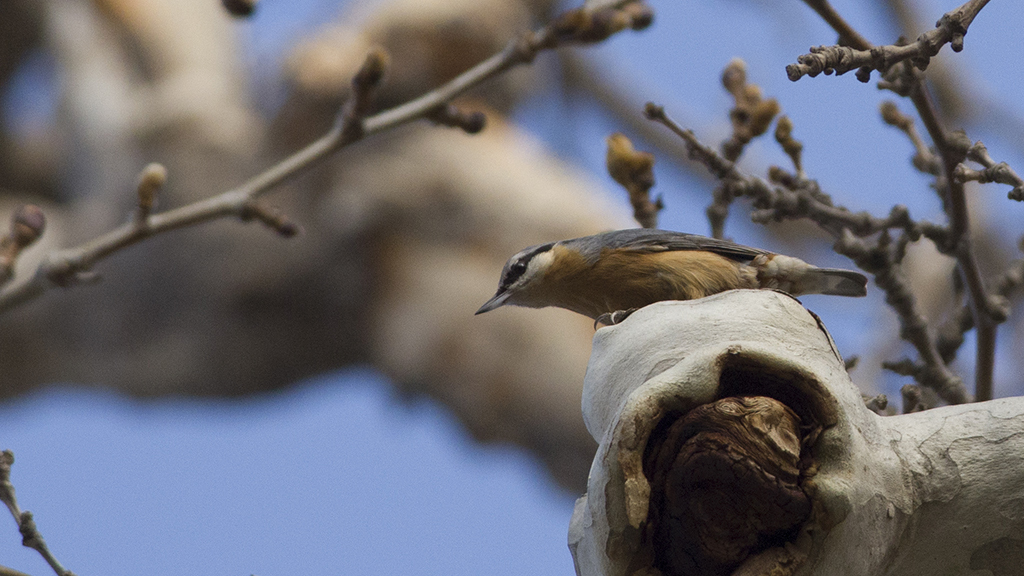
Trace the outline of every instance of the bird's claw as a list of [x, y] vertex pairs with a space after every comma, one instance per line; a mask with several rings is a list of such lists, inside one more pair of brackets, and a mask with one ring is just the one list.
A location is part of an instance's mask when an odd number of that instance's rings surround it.
[[612, 326], [620, 323], [638, 309], [635, 308], [624, 310], [620, 310], [608, 313], [605, 313], [599, 316], [595, 319], [594, 326], [595, 330], [597, 329], [599, 324], [607, 326]]

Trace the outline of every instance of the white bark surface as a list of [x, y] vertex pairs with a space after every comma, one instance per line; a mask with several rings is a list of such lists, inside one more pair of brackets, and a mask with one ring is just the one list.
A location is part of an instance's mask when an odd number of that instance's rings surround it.
[[[812, 419], [826, 428], [810, 449], [819, 471], [804, 484], [815, 510], [788, 551], [801, 561], [775, 573], [849, 575], [1022, 574], [1024, 566], [1024, 399], [1016, 398], [936, 409], [909, 415], [881, 417], [866, 408], [826, 330], [795, 298], [767, 291], [734, 291], [695, 301], [658, 303], [638, 311], [619, 325], [598, 330], [584, 386], [583, 409], [587, 428], [600, 445], [591, 469], [587, 493], [577, 503], [569, 531], [569, 543], [580, 575], [618, 576], [644, 570], [641, 534], [647, 518], [650, 488], [641, 464], [649, 435], [666, 411], [685, 411], [718, 398], [736, 395], [779, 396], [805, 420]], [[753, 557], [736, 571], [760, 575], [779, 565]], [[769, 374], [773, 390], [738, 389], [736, 382], [756, 382], [759, 374]], [[726, 381], [722, 371], [738, 369], [755, 377]]]

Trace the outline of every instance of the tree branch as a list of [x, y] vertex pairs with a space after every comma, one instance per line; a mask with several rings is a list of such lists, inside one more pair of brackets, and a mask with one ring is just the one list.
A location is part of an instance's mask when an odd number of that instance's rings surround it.
[[[956, 168], [963, 161], [970, 143], [952, 135], [942, 126], [937, 109], [925, 85], [921, 71], [942, 45], [950, 42], [955, 52], [962, 49], [964, 35], [978, 12], [987, 4], [988, 0], [971, 0], [941, 17], [935, 30], [922, 34], [909, 51], [897, 46], [875, 48], [864, 38], [851, 32], [852, 28], [839, 17], [825, 20], [858, 51], [882, 56], [863, 65], [857, 77], [866, 82], [872, 69], [880, 69], [887, 78], [880, 86], [910, 98], [918, 112], [941, 159], [942, 172], [937, 178], [936, 189], [941, 191], [945, 210], [949, 220], [949, 233], [945, 242], [935, 242], [939, 250], [956, 258], [959, 270], [967, 289], [977, 331], [975, 382], [975, 396], [977, 400], [991, 399], [997, 324], [1003, 320], [1000, 307], [987, 293], [969, 234], [969, 218], [964, 187], [955, 177]], [[816, 53], [800, 57], [798, 64], [786, 66], [790, 79], [795, 81], [804, 75], [852, 69], [854, 60], [845, 60], [841, 67], [836, 53], [850, 59], [856, 54], [848, 48], [835, 49], [825, 55], [823, 47]], [[820, 13], [824, 10], [835, 13], [826, 0], [804, 0], [808, 5]], [[909, 67], [905, 61], [909, 59], [918, 70]]]
[[1024, 201], [1024, 180], [1005, 162], [996, 163], [989, 154], [984, 144], [978, 141], [967, 150], [967, 158], [983, 166], [984, 170], [978, 171], [970, 168], [962, 163], [957, 166], [953, 174], [954, 179], [959, 182], [976, 181], [980, 183], [987, 183], [994, 182], [1014, 186], [1008, 194], [1009, 200]]
[[77, 247], [54, 251], [45, 256], [31, 277], [21, 282], [15, 281], [0, 291], [0, 314], [31, 300], [56, 286], [68, 286], [86, 279], [92, 266], [109, 255], [157, 234], [231, 216], [246, 220], [254, 217], [269, 224], [278, 220], [260, 217], [266, 210], [254, 206], [255, 200], [275, 187], [310, 168], [340, 149], [369, 136], [423, 118], [438, 118], [437, 111], [448, 106], [451, 100], [475, 86], [516, 66], [532, 62], [538, 53], [565, 45], [596, 43], [626, 28], [641, 30], [652, 22], [653, 12], [638, 0], [621, 0], [596, 9], [578, 8], [563, 13], [538, 31], [526, 33], [508, 44], [505, 49], [434, 90], [406, 103], [372, 116], [366, 116], [373, 92], [382, 80], [386, 65], [386, 56], [380, 51], [372, 51], [352, 81], [352, 95], [343, 107], [330, 131], [324, 136], [236, 188], [197, 202], [158, 214], [150, 214], [140, 206], [139, 213], [147, 212], [144, 218], [139, 217], [103, 235]]
[[[934, 339], [928, 330], [926, 319], [899, 268], [907, 243], [925, 236], [943, 242], [949, 232], [941, 226], [912, 220], [906, 207], [897, 204], [886, 218], [875, 217], [866, 212], [854, 213], [843, 207], [833, 205], [830, 197], [812, 179], [792, 177], [776, 167], [772, 176], [777, 185], [739, 171], [734, 164], [700, 142], [691, 131], [684, 129], [670, 118], [661, 107], [649, 103], [644, 111], [648, 118], [664, 125], [681, 137], [688, 145], [690, 158], [702, 163], [721, 181], [721, 185], [735, 197], [745, 196], [753, 199], [755, 209], [751, 215], [752, 220], [762, 223], [803, 218], [810, 219], [836, 239], [835, 250], [855, 261], [859, 267], [873, 274], [877, 285], [886, 292], [887, 301], [897, 314], [901, 324], [900, 337], [915, 346], [924, 366], [903, 370], [905, 363], [891, 363], [886, 367], [914, 377], [920, 384], [931, 388], [946, 401], [953, 404], [966, 402], [968, 397], [962, 381], [943, 361]], [[861, 238], [881, 233], [875, 245], [871, 246]], [[901, 231], [895, 242], [889, 235], [890, 230]]]
[[810, 53], [798, 57], [798, 63], [785, 67], [790, 80], [795, 81], [806, 75], [814, 77], [821, 73], [841, 75], [856, 68], [858, 81], [869, 82], [871, 70], [885, 71], [896, 64], [908, 60], [919, 70], [926, 70], [931, 58], [948, 42], [956, 53], [963, 49], [963, 40], [968, 28], [979, 11], [987, 4], [989, 0], [971, 0], [954, 10], [943, 15], [932, 30], [920, 35], [914, 43], [873, 47], [838, 16], [827, 2], [820, 0], [809, 0], [805, 2], [816, 10], [840, 35], [840, 45], [812, 47]]
[[74, 576], [74, 573], [64, 567], [49, 550], [44, 539], [37, 529], [31, 512], [21, 510], [18, 504], [14, 487], [10, 480], [11, 468], [14, 462], [14, 454], [9, 450], [4, 450], [0, 455], [0, 499], [7, 507], [17, 523], [23, 539], [23, 545], [37, 551], [51, 567], [58, 576]]

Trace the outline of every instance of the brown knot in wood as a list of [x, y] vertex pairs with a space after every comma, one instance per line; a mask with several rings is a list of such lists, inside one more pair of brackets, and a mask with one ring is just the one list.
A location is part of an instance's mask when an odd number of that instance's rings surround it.
[[780, 546], [792, 538], [811, 513], [811, 502], [801, 487], [801, 453], [800, 419], [792, 410], [777, 400], [759, 396], [725, 398], [699, 407], [680, 417], [666, 417], [651, 436], [645, 456], [644, 470], [651, 484], [651, 501], [646, 537], [653, 551], [655, 566], [666, 576], [731, 574], [745, 559], [766, 549]]

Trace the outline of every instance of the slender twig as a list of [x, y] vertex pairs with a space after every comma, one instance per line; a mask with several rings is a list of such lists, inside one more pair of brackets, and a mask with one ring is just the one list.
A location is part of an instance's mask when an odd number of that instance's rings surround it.
[[386, 59], [380, 51], [372, 52], [353, 80], [353, 94], [343, 107], [329, 132], [299, 151], [232, 190], [163, 213], [146, 214], [79, 246], [51, 252], [44, 257], [32, 276], [20, 282], [16, 280], [0, 291], [0, 314], [35, 298], [56, 286], [68, 286], [81, 280], [94, 264], [111, 254], [158, 234], [230, 216], [272, 223], [278, 220], [262, 217], [266, 210], [254, 205], [255, 200], [272, 189], [322, 161], [333, 153], [359, 140], [416, 120], [443, 118], [446, 111], [436, 112], [469, 89], [514, 67], [532, 62], [538, 53], [565, 45], [595, 43], [627, 28], [638, 30], [651, 24], [653, 13], [640, 0], [620, 0], [595, 9], [577, 8], [563, 13], [538, 31], [525, 33], [508, 44], [506, 48], [443, 85], [411, 101], [371, 116], [366, 116], [370, 97], [383, 76]]
[[913, 345], [921, 360], [919, 364], [908, 360], [882, 363], [884, 368], [912, 377], [919, 383], [932, 389], [943, 399], [952, 404], [964, 403], [969, 400], [963, 381], [949, 368], [939, 351], [938, 345], [928, 326], [927, 320], [900, 266], [909, 237], [905, 233], [893, 242], [884, 231], [874, 247], [847, 231], [835, 246], [836, 251], [854, 260], [860, 268], [874, 275], [876, 285], [886, 293], [886, 302], [896, 313], [900, 323], [900, 337]]
[[[970, 305], [964, 305], [948, 318], [938, 331], [938, 348], [947, 364], [955, 359], [957, 351], [964, 341], [964, 334], [974, 328], [974, 317]], [[1003, 316], [1009, 315], [1009, 297], [1017, 293], [1024, 284], [1024, 260], [1018, 260], [1011, 262], [1001, 274], [992, 279], [989, 284], [994, 302]]]
[[51, 567], [58, 576], [74, 576], [74, 573], [64, 567], [50, 551], [44, 539], [37, 529], [31, 512], [21, 510], [17, 501], [14, 487], [10, 480], [11, 468], [14, 462], [14, 454], [9, 450], [4, 450], [0, 455], [0, 500], [5, 504], [17, 523], [22, 537], [22, 544], [37, 551]]
[[908, 137], [914, 147], [916, 152], [912, 160], [914, 167], [924, 173], [938, 176], [941, 172], [941, 165], [937, 156], [931, 151], [918, 131], [912, 118], [902, 113], [894, 102], [886, 100], [881, 104], [880, 111], [883, 119], [886, 123], [899, 129]]
[[[946, 14], [938, 21], [936, 30], [923, 34], [917, 43], [919, 52], [912, 63], [919, 68], [914, 70], [904, 64], [893, 66], [899, 60], [893, 59], [885, 61], [883, 70], [902, 68], [899, 82], [886, 82], [886, 86], [911, 99], [941, 159], [942, 171], [936, 187], [943, 192], [944, 207], [949, 219], [949, 234], [946, 242], [936, 243], [939, 250], [956, 258], [959, 270], [967, 289], [977, 331], [975, 375], [975, 399], [980, 400], [991, 399], [993, 382], [996, 330], [1000, 315], [999, 307], [989, 298], [970, 239], [968, 211], [963, 183], [956, 180], [955, 171], [964, 158], [968, 148], [943, 127], [937, 110], [920, 73], [931, 54], [923, 50], [935, 40], [941, 40], [938, 46], [950, 41], [955, 52], [962, 49], [963, 37], [975, 17], [989, 0], [971, 0]], [[855, 38], [851, 43], [853, 48], [862, 51], [875, 51], [874, 46], [858, 35], [851, 35], [852, 28], [840, 18], [826, 21], [844, 38]], [[804, 0], [807, 4], [820, 13], [823, 6], [834, 12], [826, 0]], [[794, 81], [802, 76], [800, 63], [786, 68]], [[892, 47], [882, 47], [883, 51]]]
[[839, 34], [839, 44], [849, 46], [861, 50], [869, 50], [872, 44], [843, 19], [839, 13], [835, 10], [827, 0], [804, 0], [806, 4], [814, 10], [831, 27]]
[[790, 158], [796, 172], [795, 176], [797, 180], [801, 180], [805, 178], [802, 160], [803, 143], [792, 136], [793, 123], [791, 119], [785, 115], [780, 116], [776, 125], [775, 138], [776, 142], [781, 146], [783, 150]]
[[[919, 383], [932, 389], [948, 403], [964, 403], [968, 397], [962, 382], [943, 361], [934, 339], [927, 328], [927, 322], [899, 267], [907, 242], [926, 236], [943, 241], [948, 234], [944, 228], [926, 223], [913, 221], [905, 207], [895, 206], [887, 218], [877, 218], [865, 212], [855, 213], [834, 204], [812, 179], [787, 178], [784, 186], [774, 186], [761, 178], [744, 174], [731, 162], [700, 142], [690, 130], [685, 130], [670, 118], [661, 107], [649, 103], [644, 111], [647, 117], [666, 126], [686, 142], [691, 158], [704, 164], [734, 196], [745, 196], [753, 199], [755, 209], [751, 215], [753, 221], [764, 222], [803, 218], [810, 219], [836, 239], [836, 251], [853, 259], [861, 268], [875, 276], [876, 284], [886, 292], [887, 301], [893, 308], [901, 322], [900, 337], [913, 345], [924, 363], [919, 366], [909, 362], [888, 364], [889, 368], [914, 377]], [[881, 233], [875, 246], [871, 246], [861, 238]], [[894, 241], [889, 238], [889, 230], [899, 231], [899, 238]]]
[[468, 113], [461, 110], [453, 104], [447, 104], [437, 108], [433, 112], [428, 114], [426, 118], [439, 125], [460, 129], [469, 134], [476, 134], [483, 130], [486, 124], [486, 115], [482, 112], [477, 111]]
[[943, 174], [946, 184], [945, 209], [950, 221], [950, 233], [949, 244], [938, 249], [956, 257], [959, 270], [967, 289], [974, 316], [977, 333], [975, 370], [975, 399], [979, 401], [992, 399], [997, 323], [998, 313], [990, 301], [969, 233], [969, 215], [964, 185], [955, 179], [955, 170], [966, 154], [966, 147], [955, 145], [949, 133], [942, 125], [935, 105], [922, 80], [918, 79], [910, 96], [942, 160]]
[[810, 53], [798, 57], [798, 63], [787, 66], [786, 70], [790, 80], [797, 80], [806, 75], [814, 77], [821, 73], [840, 75], [856, 69], [858, 79], [863, 82], [869, 81], [871, 70], [885, 71], [895, 64], [909, 60], [918, 70], [925, 70], [931, 60], [947, 42], [956, 53], [962, 51], [964, 36], [976, 15], [990, 0], [971, 0], [954, 10], [943, 15], [934, 29], [923, 34], [913, 43], [881, 46], [873, 46], [857, 33], [823, 0], [804, 0], [814, 9], [841, 35], [841, 45], [813, 47]]
[[967, 158], [983, 166], [984, 170], [978, 171], [970, 168], [962, 163], [957, 166], [953, 175], [958, 182], [975, 181], [982, 183], [994, 182], [1014, 186], [1008, 194], [1009, 200], [1024, 201], [1024, 180], [1005, 162], [996, 162], [989, 154], [984, 144], [978, 141], [967, 150]]
[[714, 177], [725, 183], [733, 194], [753, 198], [755, 210], [751, 218], [760, 221], [807, 218], [838, 239], [845, 228], [858, 237], [869, 236], [884, 230], [903, 229], [913, 236], [926, 235], [942, 236], [942, 229], [932, 224], [912, 221], [907, 210], [904, 206], [895, 206], [886, 218], [876, 217], [867, 212], [853, 212], [843, 207], [833, 205], [828, 197], [813, 180], [803, 179], [796, 188], [779, 187], [761, 178], [743, 173], [731, 162], [720, 155], [712, 148], [701, 143], [691, 130], [684, 129], [664, 112], [662, 107], [649, 103], [645, 108], [645, 115], [650, 119], [662, 124], [678, 135], [686, 143], [690, 158], [704, 165]]
[[[721, 152], [725, 159], [731, 162], [737, 161], [747, 145], [756, 137], [765, 133], [780, 110], [778, 102], [773, 98], [763, 99], [760, 87], [747, 82], [745, 63], [741, 59], [735, 58], [728, 63], [721, 76], [721, 84], [733, 96], [734, 105], [729, 114], [732, 131], [730, 137], [721, 144]], [[706, 209], [712, 236], [716, 238], [724, 238], [724, 226], [729, 214], [731, 205], [735, 197], [727, 186], [715, 186], [712, 195], [712, 201]]]

